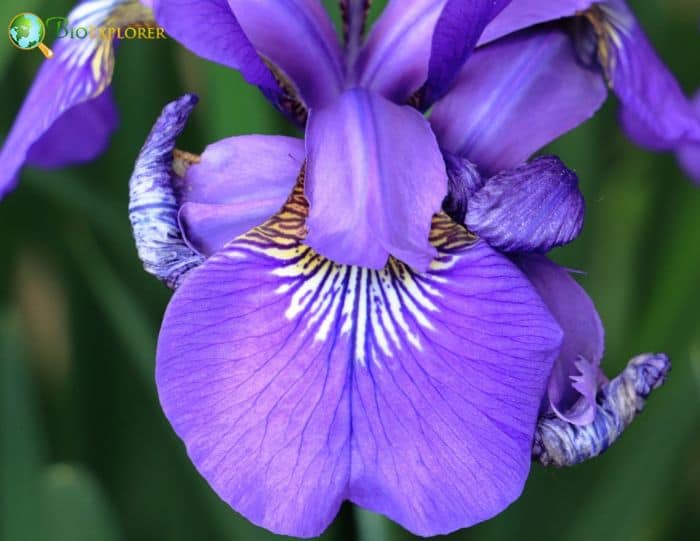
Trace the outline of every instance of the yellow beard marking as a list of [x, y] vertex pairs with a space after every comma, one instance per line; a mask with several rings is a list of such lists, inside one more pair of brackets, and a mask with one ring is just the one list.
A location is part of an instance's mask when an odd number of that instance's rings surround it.
[[304, 332], [314, 332], [314, 341], [326, 341], [337, 327], [338, 336], [351, 337], [356, 362], [363, 366], [371, 363], [378, 366], [379, 358], [391, 358], [408, 345], [418, 351], [423, 349], [421, 337], [415, 330], [421, 328], [428, 332], [435, 331], [429, 315], [440, 311], [435, 301], [443, 295], [435, 285], [448, 281], [438, 272], [451, 268], [459, 257], [451, 254], [476, 242], [476, 237], [443, 213], [435, 215], [429, 240], [441, 253], [431, 265], [429, 273], [416, 274], [406, 265], [391, 256], [384, 269], [378, 270], [336, 264], [302, 243], [306, 233], [304, 222], [308, 214], [308, 203], [304, 195], [304, 170], [302, 170], [295, 189], [281, 210], [266, 222], [238, 238], [236, 242], [248, 250], [277, 260], [281, 263], [269, 272], [286, 281], [275, 290], [277, 294], [291, 296], [284, 316], [290, 321], [305, 317]]
[[600, 5], [595, 5], [584, 12], [577, 14], [584, 17], [590, 23], [597, 38], [597, 54], [599, 62], [603, 69], [607, 84], [612, 90], [614, 87], [613, 75], [617, 65], [617, 58], [613, 51], [616, 49], [620, 50], [623, 46], [621, 33], [629, 23], [619, 14], [607, 7]]

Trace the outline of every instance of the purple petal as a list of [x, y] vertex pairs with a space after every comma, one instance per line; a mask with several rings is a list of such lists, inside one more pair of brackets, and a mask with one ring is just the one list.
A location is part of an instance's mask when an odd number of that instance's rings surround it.
[[603, 103], [607, 94], [605, 83], [596, 71], [581, 66], [568, 34], [555, 29], [537, 29], [523, 32], [496, 42], [477, 51], [465, 66], [451, 92], [436, 105], [431, 116], [431, 122], [442, 148], [454, 154], [462, 155], [477, 165], [484, 174], [493, 174], [520, 164], [540, 148], [589, 118]]
[[[19, 171], [29, 156], [33, 164], [49, 167], [58, 166], [93, 159], [104, 150], [117, 123], [113, 104], [107, 95], [93, 103], [88, 102], [99, 97], [110, 84], [114, 65], [114, 42], [107, 40], [85, 39], [61, 39], [54, 45], [54, 58], [44, 61], [0, 152], [0, 160], [3, 166], [0, 176], [0, 199], [15, 187]], [[124, 25], [149, 21], [152, 16], [149, 10], [136, 1], [123, 2], [118, 0], [104, 1], [97, 0], [80, 3], [68, 16], [70, 26], [98, 26], [114, 19], [113, 25]]]
[[332, 520], [344, 498], [386, 515], [418, 535], [445, 533], [482, 521], [500, 512], [520, 494], [530, 466], [530, 454], [539, 405], [561, 337], [560, 330], [527, 280], [510, 262], [483, 243], [473, 244], [464, 230], [438, 219], [434, 239], [441, 255], [428, 274], [417, 275], [396, 260], [382, 271], [336, 265], [298, 242], [290, 232], [299, 230], [304, 198], [299, 190], [290, 206], [276, 218], [230, 244], [191, 274], [169, 303], [159, 340], [156, 375], [161, 405], [196, 467], [224, 501], [255, 523], [280, 534], [308, 537], [320, 534]]
[[199, 253], [210, 255], [219, 250], [228, 242], [265, 221], [280, 210], [293, 188], [303, 165], [305, 151], [303, 140], [286, 137], [253, 135], [228, 138], [208, 146], [201, 156], [201, 161], [189, 167], [185, 175], [177, 184], [179, 200], [182, 205], [179, 216], [182, 229], [188, 241]]
[[[59, 117], [47, 131], [28, 149], [27, 158], [27, 164], [47, 168], [57, 168], [70, 164], [86, 162], [94, 159], [106, 150], [112, 134], [118, 123], [118, 112], [112, 94], [109, 88], [96, 98], [84, 102], [69, 109]], [[76, 136], [76, 127], [79, 127], [79, 137]]]
[[603, 43], [599, 44], [598, 54], [608, 77], [611, 86], [621, 103], [620, 119], [626, 134], [638, 145], [653, 150], [674, 150], [681, 144], [689, 142], [700, 143], [700, 118], [685, 95], [674, 77], [658, 56], [629, 7], [621, 0], [609, 0], [599, 5], [593, 16], [599, 18], [607, 33]]
[[[240, 71], [245, 80], [250, 84], [258, 86], [273, 103], [277, 104], [281, 98], [281, 91], [271, 72], [266, 66], [243, 31], [227, 0], [153, 0], [153, 10], [158, 24], [164, 28], [170, 36], [198, 55]], [[214, 23], [217, 30], [213, 33], [204, 30], [211, 28]]]
[[443, 203], [443, 210], [456, 222], [460, 224], [464, 223], [466, 217], [469, 199], [478, 191], [483, 187], [485, 179], [480, 174], [475, 165], [465, 158], [446, 153], [444, 154], [448, 177], [448, 194]]
[[421, 107], [427, 109], [445, 95], [450, 88], [462, 67], [472, 53], [485, 28], [512, 0], [448, 0], [440, 16], [433, 34], [427, 81], [421, 90]]
[[237, 20], [257, 51], [277, 67], [293, 82], [307, 106], [312, 108], [325, 106], [342, 91], [345, 74], [342, 50], [330, 18], [319, 0], [228, 0]]
[[343, 21], [343, 34], [348, 68], [354, 70], [354, 64], [363, 41], [368, 16], [371, 5], [371, 0], [340, 0], [340, 8]]
[[137, 159], [129, 184], [129, 217], [139, 257], [143, 263], [145, 270], [172, 288], [177, 288], [187, 274], [202, 263], [203, 257], [192, 250], [186, 243], [178, 224], [178, 204], [173, 181], [173, 154], [176, 139], [184, 129], [187, 121], [198, 99], [195, 95], [186, 95], [166, 105], [154, 125]]
[[[696, 143], [688, 143], [680, 146], [677, 153], [678, 158], [681, 166], [690, 177], [697, 182], [700, 183], [700, 144]], [[693, 105], [699, 117], [700, 115], [700, 92], [697, 92], [693, 100]]]
[[447, 0], [416, 0], [409, 2], [405, 0], [391, 0], [373, 27], [365, 45], [358, 59], [357, 70], [360, 86], [370, 89], [397, 103], [404, 103], [426, 80], [431, 49], [431, 42], [436, 23]]
[[604, 330], [598, 314], [593, 303], [581, 286], [571, 278], [569, 272], [553, 263], [542, 255], [518, 255], [514, 260], [530, 280], [564, 331], [564, 340], [549, 381], [548, 390], [549, 403], [554, 411], [563, 419], [574, 424], [583, 425], [593, 421], [596, 410], [596, 395], [601, 376], [599, 367], [604, 351]]
[[584, 11], [599, 0], [514, 0], [487, 26], [478, 44], [483, 45], [514, 32], [549, 21], [572, 16]]
[[429, 125], [419, 113], [410, 107], [396, 105], [375, 94], [355, 89], [346, 92], [332, 106], [312, 113], [309, 120], [306, 143], [307, 148], [306, 191], [312, 209], [307, 222], [308, 230], [307, 243], [323, 255], [339, 263], [352, 264], [378, 269], [384, 267], [390, 254], [416, 269], [426, 269], [435, 254], [428, 240], [432, 216], [439, 211], [447, 190], [447, 176], [443, 159]]
[[584, 198], [578, 187], [578, 179], [575, 173], [567, 168], [556, 156], [538, 157], [528, 164], [501, 173], [487, 180], [481, 189], [468, 198], [468, 209], [465, 222], [470, 231], [475, 232], [492, 246], [504, 252], [546, 252], [555, 247], [569, 243], [579, 235], [583, 225], [585, 210]]
[[280, 208], [290, 194], [305, 158], [305, 149], [303, 140], [291, 137], [258, 135], [246, 135], [224, 139], [207, 146], [201, 156], [201, 161], [188, 169], [184, 178], [179, 184], [179, 197], [182, 202], [217, 204], [239, 203], [248, 196], [252, 202], [256, 197], [267, 198], [283, 197], [275, 212]]

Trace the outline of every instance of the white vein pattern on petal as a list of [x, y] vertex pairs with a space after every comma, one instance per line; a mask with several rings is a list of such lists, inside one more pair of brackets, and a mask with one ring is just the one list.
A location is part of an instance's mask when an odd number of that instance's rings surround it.
[[[264, 253], [288, 263], [268, 271], [274, 276], [286, 280], [276, 289], [275, 294], [291, 297], [284, 316], [289, 322], [302, 318], [306, 320], [302, 333], [314, 333], [314, 341], [326, 341], [335, 327], [340, 313], [339, 334], [351, 340], [354, 360], [364, 367], [369, 363], [381, 367], [380, 358], [391, 358], [408, 344], [419, 352], [423, 350], [422, 338], [410, 327], [409, 316], [425, 331], [435, 331], [429, 315], [440, 311], [433, 299], [443, 296], [434, 285], [445, 279], [433, 273], [418, 275], [397, 260], [391, 260], [387, 267], [379, 271], [353, 266], [339, 265], [321, 256], [306, 246], [298, 246], [292, 249], [277, 248], [274, 255], [267, 249], [238, 242], [238, 249]], [[455, 264], [455, 256], [444, 255], [434, 262], [434, 270], [447, 270]], [[226, 255], [233, 258], [243, 257], [234, 250]]]

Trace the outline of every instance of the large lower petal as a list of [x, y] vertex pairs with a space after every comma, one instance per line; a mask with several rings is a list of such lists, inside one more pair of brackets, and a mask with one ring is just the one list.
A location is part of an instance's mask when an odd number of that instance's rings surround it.
[[571, 277], [569, 272], [548, 260], [544, 255], [520, 255], [514, 259], [535, 287], [550, 310], [564, 331], [564, 339], [548, 385], [549, 406], [563, 419], [577, 425], [586, 425], [594, 420], [596, 412], [596, 395], [603, 376], [599, 366], [604, 353], [604, 330], [599, 316], [592, 301], [580, 285]]
[[158, 342], [157, 381], [162, 407], [197, 468], [221, 498], [253, 522], [278, 533], [304, 537], [319, 535], [331, 521], [345, 498], [385, 515], [421, 536], [445, 533], [493, 516], [518, 497], [528, 473], [533, 435], [540, 401], [562, 335], [531, 285], [510, 262], [442, 217], [436, 221], [432, 239], [441, 255], [426, 274], [418, 275], [394, 259], [381, 271], [338, 265], [300, 243], [306, 204], [300, 188], [281, 214], [232, 243], [190, 274], [169, 305]]
[[379, 93], [397, 103], [403, 103], [426, 81], [433, 33], [438, 19], [447, 0], [416, 0], [409, 2], [405, 0], [390, 0], [379, 19], [374, 25], [357, 62], [357, 74], [359, 83], [364, 87]]
[[681, 144], [688, 142], [700, 143], [700, 115], [695, 111], [674, 77], [657, 54], [633, 13], [623, 0], [608, 0], [595, 7], [588, 15], [593, 27], [589, 36], [598, 40], [598, 56], [611, 86], [621, 103], [620, 118], [626, 133], [638, 145], [653, 150], [674, 150]]
[[175, 180], [181, 207], [179, 216], [182, 229], [189, 243], [200, 253], [209, 255], [219, 250], [228, 242], [266, 220], [280, 210], [293, 188], [303, 165], [305, 152], [303, 140], [288, 137], [251, 135], [228, 138], [208, 146], [200, 157], [198, 162], [190, 166], [183, 177]]
[[479, 49], [464, 67], [450, 93], [435, 106], [430, 120], [441, 146], [449, 152], [467, 157], [488, 175], [519, 165], [540, 148], [590, 118], [605, 100], [607, 93], [604, 82], [597, 72], [581, 65], [568, 35], [556, 29], [545, 28], [524, 31]]
[[528, 164], [510, 170], [506, 170], [487, 180], [479, 190], [467, 197], [466, 225], [492, 246], [504, 252], [549, 252], [552, 248], [572, 242], [579, 234], [583, 226], [585, 207], [583, 196], [579, 189], [577, 176], [555, 156], [538, 157]]
[[[4, 165], [0, 174], [0, 199], [15, 186], [20, 168], [28, 159], [35, 165], [54, 167], [93, 159], [104, 150], [117, 123], [114, 105], [108, 95], [101, 96], [111, 82], [114, 64], [114, 44], [113, 40], [91, 39], [60, 39], [54, 44], [54, 58], [45, 60], [20, 110], [0, 152], [0, 161]], [[81, 26], [89, 28], [106, 24], [117, 27], [153, 21], [150, 10], [135, 0], [90, 0], [80, 4], [68, 15], [69, 27]]]
[[447, 175], [443, 159], [429, 125], [419, 113], [410, 107], [395, 105], [378, 95], [355, 89], [344, 93], [332, 106], [312, 113], [307, 129], [306, 193], [312, 208], [307, 222], [308, 230], [307, 243], [323, 255], [340, 263], [353, 264], [378, 269], [384, 267], [390, 254], [420, 270], [426, 268], [436, 253], [428, 241], [432, 216], [440, 210], [442, 201], [447, 193]]
[[228, 0], [237, 20], [257, 51], [285, 74], [296, 87], [306, 105], [313, 108], [325, 106], [341, 91], [345, 75], [345, 70], [342, 51], [334, 28], [327, 13], [319, 0]]
[[587, 9], [599, 0], [513, 0], [502, 11], [486, 28], [479, 41], [480, 46], [517, 31], [549, 21], [573, 16]]
[[447, 93], [462, 67], [472, 53], [485, 28], [513, 0], [448, 0], [436, 25], [433, 35], [427, 80], [421, 90], [420, 96], [422, 109], [427, 109]]

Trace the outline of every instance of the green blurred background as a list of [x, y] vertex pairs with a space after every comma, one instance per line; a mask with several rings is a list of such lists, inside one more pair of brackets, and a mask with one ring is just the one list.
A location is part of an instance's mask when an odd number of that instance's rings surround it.
[[[20, 188], [0, 205], [2, 252], [0, 259], [0, 540], [112, 541], [273, 539], [273, 535], [252, 526], [222, 503], [195, 472], [159, 408], [153, 378], [155, 341], [169, 292], [142, 270], [133, 246], [127, 216], [127, 183], [136, 155], [162, 105], [186, 91], [196, 91], [202, 99], [178, 147], [200, 153], [208, 142], [242, 133], [294, 133], [254, 89], [246, 86], [238, 74], [194, 57], [172, 42], [127, 42], [119, 50], [113, 87], [123, 117], [110, 149], [97, 163], [61, 171], [24, 170]], [[588, 204], [587, 226], [579, 241], [554, 255], [561, 263], [586, 272], [580, 279], [598, 307], [607, 329], [606, 372], [614, 376], [632, 355], [646, 351], [668, 351], [675, 362], [671, 380], [652, 399], [648, 409], [609, 454], [574, 469], [558, 471], [534, 467], [523, 497], [496, 519], [450, 536], [462, 540], [652, 540], [699, 539], [700, 523], [700, 192], [683, 177], [672, 156], [647, 154], [630, 145], [617, 129], [613, 102], [592, 121], [555, 144], [551, 149], [578, 171]], [[700, 0], [642, 0], [633, 3], [658, 49], [689, 92], [700, 86]], [[8, 45], [0, 46], [0, 133], [5, 135], [42, 59], [41, 54], [19, 53]], [[375, 541], [409, 539], [413, 536], [378, 516], [346, 506], [322, 539]], [[73, 3], [65, 0], [2, 0], [0, 22], [21, 11], [33, 11], [44, 17], [67, 14]]]

